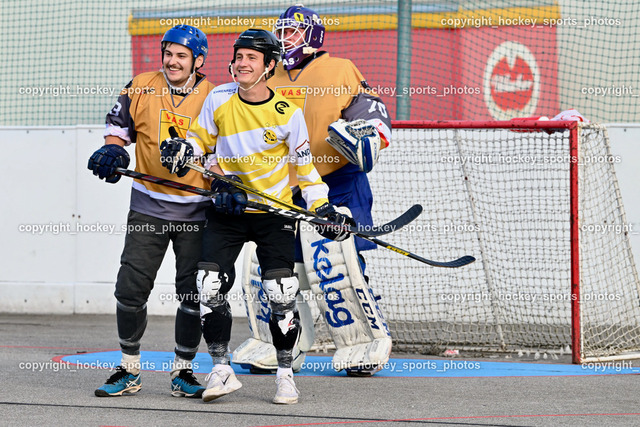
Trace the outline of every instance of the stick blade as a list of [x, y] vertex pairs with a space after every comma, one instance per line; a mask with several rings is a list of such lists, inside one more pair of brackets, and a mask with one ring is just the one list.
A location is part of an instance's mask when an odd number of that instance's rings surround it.
[[427, 264], [438, 267], [456, 268], [465, 266], [474, 262], [476, 259], [474, 256], [467, 255], [452, 261], [447, 262], [443, 262], [427, 260]]
[[372, 227], [371, 231], [367, 233], [362, 233], [372, 236], [380, 236], [391, 233], [400, 229], [408, 224], [417, 218], [423, 211], [423, 207], [419, 204], [415, 204], [400, 216], [385, 224], [377, 226]]

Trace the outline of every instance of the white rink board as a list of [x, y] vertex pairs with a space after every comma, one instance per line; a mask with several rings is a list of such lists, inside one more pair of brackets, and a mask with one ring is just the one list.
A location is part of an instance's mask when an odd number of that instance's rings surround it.
[[[30, 313], [115, 313], [114, 285], [124, 241], [123, 228], [126, 224], [132, 180], [124, 176], [115, 186], [100, 180], [87, 169], [87, 161], [91, 154], [103, 144], [103, 125], [47, 128], [0, 128], [0, 146], [3, 153], [15, 153], [10, 156], [19, 161], [7, 163], [0, 171], [3, 205], [0, 227], [3, 243], [0, 248], [0, 291], [3, 296], [0, 303], [0, 312]], [[172, 300], [175, 274], [173, 251], [170, 246], [157, 278], [148, 306], [149, 314], [175, 314], [177, 304]], [[244, 307], [238, 298], [232, 298], [233, 315], [244, 316]], [[130, 169], [135, 165], [134, 150], [131, 146], [128, 150], [132, 158]], [[239, 285], [232, 291], [239, 297], [241, 291]]]
[[[94, 177], [86, 167], [88, 156], [103, 143], [101, 124], [85, 126], [45, 128], [41, 127], [0, 127], [0, 147], [5, 157], [14, 160], [3, 163], [0, 173], [3, 207], [0, 213], [0, 233], [3, 243], [0, 247], [0, 312], [27, 313], [115, 313], [113, 286], [117, 274], [124, 238], [122, 231], [128, 210], [131, 180], [125, 177], [116, 185], [107, 184]], [[640, 267], [640, 200], [637, 196], [640, 180], [637, 170], [640, 158], [640, 123], [609, 126], [613, 154], [621, 159], [615, 165], [629, 225], [630, 237], [636, 265]], [[149, 302], [149, 314], [175, 314], [176, 303], [168, 301], [173, 289], [174, 276], [173, 255], [170, 248], [156, 280], [156, 285]], [[240, 276], [233, 290], [232, 307], [234, 316], [244, 316], [244, 308], [240, 300]], [[378, 197], [374, 203], [384, 203], [384, 198]], [[133, 150], [129, 150], [134, 168]], [[237, 262], [236, 269], [241, 272], [241, 265]], [[413, 199], [406, 204], [421, 202]]]

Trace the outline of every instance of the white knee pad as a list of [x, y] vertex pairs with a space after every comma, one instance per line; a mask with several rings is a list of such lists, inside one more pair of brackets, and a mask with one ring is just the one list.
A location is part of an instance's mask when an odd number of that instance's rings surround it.
[[285, 311], [295, 307], [296, 296], [299, 294], [299, 285], [297, 277], [288, 269], [278, 269], [265, 272], [263, 283], [263, 288], [269, 301], [272, 305], [272, 309]]
[[197, 265], [198, 269], [196, 283], [199, 294], [200, 316], [202, 317], [208, 313], [212, 312], [215, 308], [224, 304], [226, 300], [224, 295], [220, 294], [220, 290], [223, 285], [223, 283], [220, 277], [220, 269], [218, 265], [214, 263], [199, 262]]

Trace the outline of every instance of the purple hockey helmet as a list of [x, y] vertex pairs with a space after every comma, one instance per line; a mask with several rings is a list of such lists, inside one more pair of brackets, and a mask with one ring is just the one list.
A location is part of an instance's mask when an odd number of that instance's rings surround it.
[[[313, 10], [306, 8], [302, 5], [298, 4], [287, 9], [277, 20], [273, 30], [281, 45], [283, 54], [283, 65], [286, 70], [292, 69], [297, 65], [305, 58], [317, 50], [322, 46], [324, 39], [325, 28], [320, 18]], [[296, 46], [292, 45], [298, 38], [299, 36], [303, 42]], [[285, 35], [285, 29], [291, 29], [292, 31]]]

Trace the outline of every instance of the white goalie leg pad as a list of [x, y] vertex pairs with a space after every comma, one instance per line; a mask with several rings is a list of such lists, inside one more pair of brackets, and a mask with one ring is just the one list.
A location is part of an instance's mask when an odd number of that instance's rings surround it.
[[[368, 285], [362, 274], [353, 236], [341, 242], [336, 242], [320, 236], [313, 227], [302, 224], [300, 233], [306, 273], [311, 288], [315, 294], [324, 296], [316, 299], [337, 349], [333, 359], [333, 365], [336, 370], [349, 369], [357, 369], [377, 371], [388, 361], [391, 350], [392, 341], [386, 322], [371, 288]], [[349, 208], [339, 207], [340, 212], [350, 215]]]
[[[244, 249], [245, 253], [243, 264], [242, 285], [247, 315], [252, 336], [235, 349], [232, 355], [232, 363], [240, 364], [244, 367], [251, 366], [264, 370], [275, 371], [278, 367], [275, 348], [272, 343], [272, 338], [269, 328], [269, 321], [271, 314], [268, 297], [263, 290], [261, 278], [261, 271], [256, 253], [256, 244], [248, 241]], [[292, 367], [295, 373], [300, 370], [305, 358], [305, 352], [311, 348], [314, 339], [313, 322], [310, 307], [300, 294], [297, 298], [297, 306], [300, 316], [302, 330], [298, 343], [293, 352], [294, 360]], [[301, 285], [306, 284], [306, 280], [302, 280]]]

